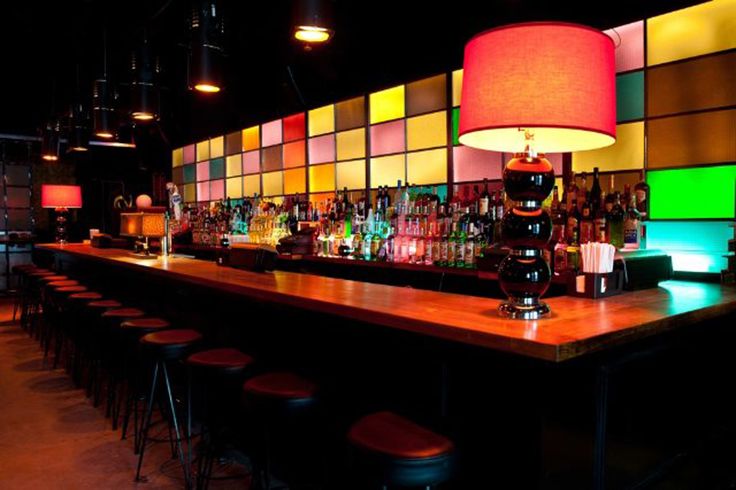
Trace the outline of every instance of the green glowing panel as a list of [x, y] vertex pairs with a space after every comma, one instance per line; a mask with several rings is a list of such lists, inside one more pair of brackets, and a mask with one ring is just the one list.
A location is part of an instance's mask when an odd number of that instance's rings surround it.
[[617, 122], [641, 119], [644, 117], [644, 71], [638, 71], [632, 73], [616, 76], [617, 118]]
[[209, 179], [220, 179], [225, 177], [225, 158], [215, 158], [210, 161]]
[[662, 250], [666, 252], [672, 257], [674, 270], [679, 271], [702, 272], [711, 272], [718, 273], [727, 266], [727, 260], [723, 256], [726, 252], [728, 239], [733, 237], [733, 228], [729, 227], [730, 221], [649, 221], [647, 225], [647, 248]]
[[191, 183], [195, 182], [196, 178], [196, 165], [183, 165], [183, 183]]
[[455, 146], [459, 145], [459, 114], [461, 108], [457, 107], [452, 109], [452, 141]]
[[[734, 188], [736, 180], [736, 165], [727, 165], [723, 166], [701, 167], [682, 169], [649, 171], [647, 176], [647, 180], [651, 188], [650, 214], [652, 219], [729, 219], [734, 217]], [[703, 196], [696, 201], [687, 200], [687, 191], [696, 191]]]

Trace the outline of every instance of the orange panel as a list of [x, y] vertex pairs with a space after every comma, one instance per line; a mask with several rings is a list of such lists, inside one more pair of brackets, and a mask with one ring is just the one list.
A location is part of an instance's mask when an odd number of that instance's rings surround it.
[[310, 193], [317, 192], [335, 191], [335, 164], [327, 164], [325, 165], [314, 165], [309, 167], [309, 187]]
[[303, 168], [298, 168], [284, 171], [284, 194], [290, 195], [288, 194], [302, 193], [306, 192], [306, 169], [302, 167]]
[[253, 126], [242, 131], [242, 143], [243, 151], [247, 151], [256, 149], [260, 148], [260, 130], [259, 126]]
[[306, 165], [306, 157], [305, 140], [300, 140], [294, 142], [283, 144], [283, 153], [284, 167], [289, 168], [300, 167]]

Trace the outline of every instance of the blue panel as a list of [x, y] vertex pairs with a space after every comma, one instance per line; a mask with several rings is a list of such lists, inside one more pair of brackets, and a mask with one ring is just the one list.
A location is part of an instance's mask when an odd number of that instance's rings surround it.
[[727, 266], [727, 259], [722, 256], [727, 253], [728, 240], [734, 236], [734, 229], [730, 225], [732, 221], [650, 221], [646, 223], [647, 229], [647, 248], [664, 250], [672, 256], [674, 271], [709, 272], [718, 273]]

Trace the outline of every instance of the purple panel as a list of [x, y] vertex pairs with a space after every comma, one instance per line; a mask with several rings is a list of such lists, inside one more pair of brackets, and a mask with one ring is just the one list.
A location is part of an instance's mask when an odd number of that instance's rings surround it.
[[198, 182], [202, 181], [209, 180], [209, 171], [210, 165], [209, 161], [204, 161], [196, 164], [196, 179]]
[[261, 125], [261, 146], [263, 147], [270, 146], [282, 143], [282, 120], [278, 119]]
[[603, 31], [614, 40], [616, 69], [616, 73], [642, 68], [644, 65], [644, 21], [638, 21], [611, 29]]
[[193, 144], [191, 145], [185, 146], [183, 149], [183, 163], [194, 163], [196, 158], [195, 153], [195, 145]]
[[309, 164], [327, 163], [335, 161], [335, 134], [328, 134], [310, 139], [308, 143], [309, 159]]
[[200, 182], [196, 184], [197, 192], [197, 202], [205, 202], [210, 200], [210, 182]]
[[260, 170], [260, 150], [255, 150], [253, 151], [243, 153], [243, 174], [249, 174], [258, 173]]
[[375, 156], [396, 153], [404, 152], [406, 148], [405, 127], [405, 119], [399, 120], [377, 125], [371, 126], [370, 130], [371, 146], [371, 156]]
[[210, 182], [210, 200], [219, 200], [224, 199], [224, 195], [225, 183], [224, 179], [217, 179], [219, 180], [214, 180]]
[[453, 148], [454, 167], [454, 181], [458, 182], [479, 181], [485, 178], [491, 180], [501, 179], [502, 175], [503, 161], [503, 153], [477, 149], [465, 146], [457, 146]]

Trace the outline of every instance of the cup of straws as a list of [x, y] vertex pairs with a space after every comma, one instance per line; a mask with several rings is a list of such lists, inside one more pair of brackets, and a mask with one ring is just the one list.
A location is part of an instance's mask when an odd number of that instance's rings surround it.
[[592, 242], [580, 245], [581, 268], [582, 274], [572, 276], [568, 285], [568, 295], [590, 298], [601, 298], [619, 294], [623, 288], [623, 275], [620, 270], [614, 270], [614, 257], [617, 249], [612, 245], [607, 243]]

